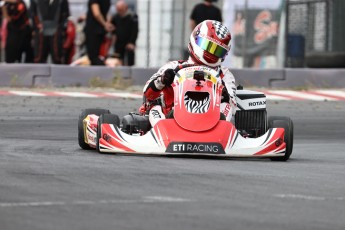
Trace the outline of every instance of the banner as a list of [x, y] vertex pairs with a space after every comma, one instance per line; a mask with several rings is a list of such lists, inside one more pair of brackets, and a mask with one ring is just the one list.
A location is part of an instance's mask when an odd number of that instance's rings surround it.
[[[233, 37], [234, 41], [234, 56], [243, 58], [243, 67], [254, 67], [261, 68], [274, 67], [276, 63], [275, 57], [277, 48], [278, 38], [278, 30], [279, 12], [276, 10], [260, 10], [248, 9], [244, 15], [244, 10], [238, 10], [235, 12], [236, 18], [233, 25], [234, 29]], [[246, 14], [246, 20], [244, 17]]]
[[250, 67], [259, 68], [277, 68], [279, 65], [278, 60], [279, 52], [284, 52], [284, 50], [280, 50], [278, 44], [279, 37], [284, 37], [284, 34], [281, 33], [280, 26], [282, 7], [282, 0], [268, 0], [264, 3], [256, 1], [241, 1], [224, 2], [224, 6], [228, 10], [224, 21], [226, 25], [230, 25], [230, 29], [232, 34], [232, 50], [230, 54], [231, 58], [230, 60], [231, 64], [230, 66], [236, 68]]

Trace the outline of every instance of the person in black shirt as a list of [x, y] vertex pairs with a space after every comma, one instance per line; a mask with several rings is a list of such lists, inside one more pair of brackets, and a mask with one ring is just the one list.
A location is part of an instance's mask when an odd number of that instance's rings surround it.
[[206, 20], [215, 20], [221, 22], [222, 22], [222, 17], [220, 9], [214, 5], [213, 6], [213, 2], [215, 2], [218, 0], [204, 0], [204, 3], [200, 3], [195, 6], [190, 16], [191, 22], [190, 20], [190, 25], [192, 32], [196, 25], [197, 25], [203, 21]]
[[107, 22], [107, 14], [109, 10], [110, 6], [110, 0], [88, 0], [88, 10], [86, 20], [86, 24], [84, 29], [86, 41], [86, 48], [88, 57], [92, 65], [105, 65], [105, 57], [100, 57], [99, 55], [101, 46], [105, 39], [106, 32], [111, 32], [114, 30], [114, 26], [109, 22]]
[[34, 61], [37, 63], [46, 63], [49, 54], [51, 54], [52, 60], [54, 64], [61, 64], [63, 59], [63, 50], [62, 43], [63, 45], [62, 31], [67, 20], [70, 14], [69, 9], [69, 5], [67, 0], [32, 0], [31, 5], [31, 11], [33, 19], [34, 25], [34, 32], [35, 41], [34, 43], [35, 57]]
[[33, 63], [33, 50], [31, 45], [32, 33], [32, 29], [29, 20], [27, 7], [23, 0], [4, 0], [5, 4], [3, 7], [3, 11], [8, 21], [7, 26], [7, 34], [5, 50], [5, 61], [8, 63], [21, 62], [22, 58], [22, 54], [25, 54], [25, 63]]
[[116, 7], [117, 13], [112, 17], [111, 21], [115, 28], [114, 35], [115, 33], [115, 39], [114, 50], [115, 56], [119, 57], [122, 61], [123, 65], [129, 66], [133, 66], [135, 62], [135, 46], [136, 40], [138, 36], [138, 16], [134, 13], [129, 10], [126, 1], [121, 0], [116, 3]]
[[[3, 53], [2, 49], [2, 45], [3, 35], [1, 30], [0, 35], [0, 62], [2, 62], [2, 51]], [[3, 19], [2, 10], [3, 4], [4, 3], [0, 2], [0, 25], [2, 25], [2, 17]]]

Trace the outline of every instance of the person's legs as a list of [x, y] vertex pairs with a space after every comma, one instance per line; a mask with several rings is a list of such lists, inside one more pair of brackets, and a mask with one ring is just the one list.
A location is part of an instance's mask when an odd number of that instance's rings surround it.
[[46, 37], [41, 33], [36, 32], [34, 36], [34, 56], [35, 54], [34, 61], [36, 63], [46, 63], [49, 52], [49, 39]]
[[115, 42], [114, 51], [114, 52], [117, 58], [118, 56], [119, 60], [120, 58], [123, 65], [127, 65], [127, 60], [125, 58], [125, 48], [124, 44], [116, 43]]
[[75, 47], [73, 46], [64, 50], [64, 63], [62, 64], [70, 64], [72, 63], [75, 52]]
[[5, 62], [8, 63], [13, 63], [17, 61], [21, 61], [19, 60], [20, 54], [20, 43], [18, 33], [16, 30], [9, 29], [6, 41], [5, 52]]
[[51, 56], [52, 62], [55, 64], [61, 64], [62, 55], [61, 57], [62, 49], [63, 48], [59, 46], [59, 37], [58, 32], [54, 34], [56, 35], [50, 36], [49, 37], [50, 54]]
[[25, 63], [33, 63], [34, 59], [33, 49], [32, 44], [32, 30], [30, 26], [26, 26], [22, 31], [23, 40], [22, 45], [22, 53], [25, 53]]
[[86, 45], [87, 55], [91, 63], [91, 65], [105, 65], [104, 62], [104, 61], [99, 58], [99, 52], [101, 45], [103, 41], [104, 36], [101, 34], [95, 34], [88, 32], [87, 31], [85, 35], [86, 37]]
[[132, 50], [128, 50], [126, 51], [127, 61], [127, 65], [129, 66], [133, 66], [135, 63], [135, 52]]

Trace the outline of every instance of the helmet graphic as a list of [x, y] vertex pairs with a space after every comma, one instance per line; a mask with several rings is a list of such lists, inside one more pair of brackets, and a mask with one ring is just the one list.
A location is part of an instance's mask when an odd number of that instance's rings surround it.
[[230, 50], [231, 35], [227, 27], [220, 22], [213, 20], [205, 20], [196, 26], [191, 34], [190, 39], [188, 46], [189, 53], [194, 60], [198, 63], [213, 67], [219, 66], [224, 60], [226, 56]]

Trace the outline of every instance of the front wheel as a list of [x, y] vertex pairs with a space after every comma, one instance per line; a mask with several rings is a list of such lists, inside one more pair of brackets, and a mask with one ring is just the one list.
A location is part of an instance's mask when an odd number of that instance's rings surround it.
[[93, 114], [99, 116], [102, 114], [110, 114], [110, 111], [105, 109], [84, 109], [86, 110], [82, 110], [81, 114], [79, 115], [78, 124], [78, 140], [79, 146], [83, 149], [88, 150], [92, 149], [85, 141], [85, 132], [84, 128], [83, 121], [88, 115]]
[[293, 148], [294, 128], [294, 126], [292, 120], [288, 117], [273, 116], [268, 118], [268, 128], [284, 128], [285, 132], [284, 137], [284, 141], [286, 144], [286, 148], [285, 155], [283, 156], [269, 158], [273, 161], [286, 161], [290, 158]]

